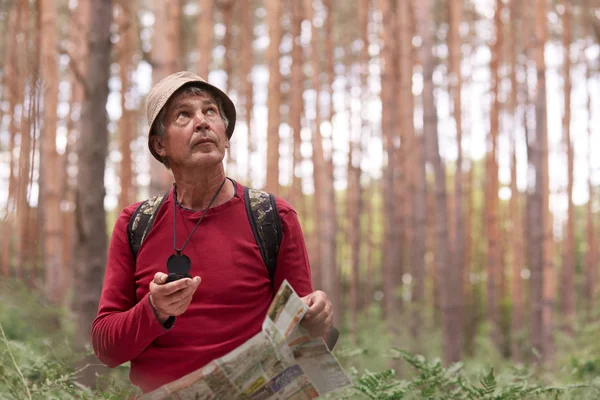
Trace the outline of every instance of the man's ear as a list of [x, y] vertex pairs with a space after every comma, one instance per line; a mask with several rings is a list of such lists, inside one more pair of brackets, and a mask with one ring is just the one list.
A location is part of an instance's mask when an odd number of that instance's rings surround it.
[[225, 142], [225, 148], [229, 148], [230, 146], [230, 140], [228, 137]]
[[163, 138], [159, 136], [155, 135], [153, 135], [150, 139], [151, 146], [152, 146], [156, 153], [162, 157], [166, 157], [166, 150], [163, 144]]

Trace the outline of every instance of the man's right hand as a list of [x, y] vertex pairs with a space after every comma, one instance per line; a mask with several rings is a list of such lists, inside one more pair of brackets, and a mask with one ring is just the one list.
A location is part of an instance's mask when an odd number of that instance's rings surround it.
[[150, 296], [149, 300], [156, 311], [159, 320], [162, 324], [171, 316], [178, 316], [184, 313], [191, 302], [194, 293], [200, 284], [201, 278], [197, 276], [192, 279], [188, 278], [181, 279], [173, 282], [165, 283], [167, 279], [168, 275], [161, 272], [155, 274], [153, 281], [150, 284]]

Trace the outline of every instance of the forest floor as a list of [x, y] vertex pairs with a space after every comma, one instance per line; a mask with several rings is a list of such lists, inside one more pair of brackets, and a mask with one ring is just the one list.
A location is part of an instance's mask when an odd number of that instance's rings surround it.
[[[416, 346], [407, 333], [400, 330], [391, 336], [387, 324], [382, 321], [378, 306], [374, 306], [362, 315], [357, 335], [352, 339], [342, 326], [342, 334], [334, 352], [352, 379], [355, 386], [347, 390], [324, 397], [330, 399], [518, 399], [526, 398], [549, 399], [600, 399], [600, 341], [596, 340], [600, 324], [587, 324], [572, 335], [556, 334], [553, 362], [542, 367], [536, 364], [516, 363], [506, 359], [491, 345], [484, 324], [478, 333], [474, 346], [475, 355], [444, 369], [438, 359], [441, 352], [440, 331], [433, 326], [426, 326]], [[121, 366], [98, 378], [96, 387], [91, 390], [77, 382], [83, 371], [76, 367], [82, 358], [92, 353], [74, 353], [72, 344], [75, 333], [75, 324], [71, 314], [48, 306], [28, 289], [14, 282], [3, 282], [0, 287], [0, 398], [9, 400], [34, 399], [125, 399], [139, 392], [128, 381], [128, 365]], [[418, 357], [409, 351], [420, 349]], [[409, 326], [401, 321], [397, 321], [398, 326]]]

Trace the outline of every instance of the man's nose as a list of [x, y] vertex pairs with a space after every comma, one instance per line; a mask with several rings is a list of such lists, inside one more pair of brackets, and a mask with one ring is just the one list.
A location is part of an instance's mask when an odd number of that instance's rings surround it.
[[196, 131], [206, 129], [209, 127], [207, 119], [205, 115], [200, 111], [196, 113], [195, 118], [196, 119], [194, 128]]

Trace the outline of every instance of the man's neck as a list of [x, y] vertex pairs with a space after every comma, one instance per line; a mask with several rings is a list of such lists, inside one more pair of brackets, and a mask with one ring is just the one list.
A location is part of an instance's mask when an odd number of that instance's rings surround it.
[[[176, 185], [177, 202], [183, 207], [194, 210], [201, 210], [206, 209], [226, 178], [222, 165], [214, 171], [190, 174], [173, 171]], [[235, 193], [235, 189], [231, 181], [227, 180], [224, 184], [211, 206], [212, 207], [222, 204], [231, 199]]]

